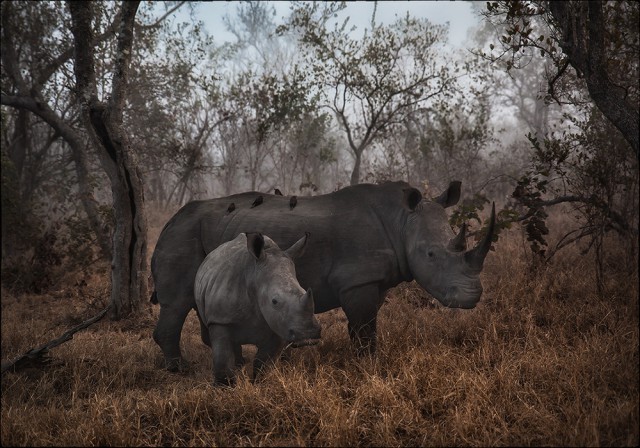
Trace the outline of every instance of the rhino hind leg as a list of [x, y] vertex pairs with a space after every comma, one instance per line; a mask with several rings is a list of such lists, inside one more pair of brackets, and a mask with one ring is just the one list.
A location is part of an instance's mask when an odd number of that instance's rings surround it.
[[211, 347], [211, 342], [209, 330], [202, 319], [199, 312], [198, 313], [196, 308], [196, 312], [197, 312], [200, 325], [201, 337], [203, 343], [209, 347]]
[[190, 308], [184, 309], [176, 309], [161, 305], [159, 317], [156, 327], [153, 333], [153, 339], [160, 347], [163, 353], [165, 361], [165, 367], [168, 371], [175, 372], [182, 372], [188, 370], [189, 366], [187, 361], [182, 358], [180, 348], [181, 331]]

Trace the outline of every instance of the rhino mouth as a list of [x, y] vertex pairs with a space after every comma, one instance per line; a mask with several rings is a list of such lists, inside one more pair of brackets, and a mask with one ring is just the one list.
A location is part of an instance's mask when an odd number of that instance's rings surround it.
[[319, 343], [320, 339], [312, 338], [307, 338], [309, 339], [305, 339], [291, 342], [290, 345], [295, 348], [317, 345]]

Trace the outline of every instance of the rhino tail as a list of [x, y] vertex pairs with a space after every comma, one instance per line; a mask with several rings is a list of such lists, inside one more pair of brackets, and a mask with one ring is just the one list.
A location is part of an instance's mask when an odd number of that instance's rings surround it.
[[158, 292], [154, 290], [154, 291], [151, 296], [150, 301], [153, 304], [158, 304], [157, 293]]

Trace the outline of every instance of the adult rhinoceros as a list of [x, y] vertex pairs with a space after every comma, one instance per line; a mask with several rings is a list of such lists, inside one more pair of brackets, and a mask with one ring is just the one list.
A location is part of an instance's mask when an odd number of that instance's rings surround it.
[[[466, 252], [464, 231], [455, 236], [450, 226], [444, 209], [459, 202], [461, 182], [451, 182], [446, 191], [432, 201], [423, 201], [421, 192], [404, 182], [389, 182], [377, 185], [363, 184], [347, 187], [333, 193], [311, 197], [298, 197], [296, 207], [290, 207], [290, 197], [251, 192], [215, 199], [191, 202], [182, 207], [166, 224], [158, 240], [151, 263], [155, 287], [152, 301], [161, 305], [159, 319], [153, 335], [163, 352], [168, 370], [177, 370], [183, 367], [179, 344], [181, 332], [187, 313], [196, 307], [194, 296], [194, 280], [199, 266], [209, 252], [241, 233], [258, 232], [269, 235], [280, 247], [290, 247], [303, 232], [310, 232], [306, 253], [295, 261], [297, 276], [302, 288], [313, 288], [316, 314], [342, 306], [348, 320], [349, 335], [359, 351], [375, 351], [376, 317], [388, 289], [404, 281], [415, 280], [446, 307], [473, 308], [480, 299], [482, 288], [479, 275], [491, 243], [495, 214], [492, 210], [490, 228], [485, 238], [472, 250]], [[203, 339], [208, 332], [199, 315]], [[256, 206], [254, 201], [262, 195], [262, 202]]]

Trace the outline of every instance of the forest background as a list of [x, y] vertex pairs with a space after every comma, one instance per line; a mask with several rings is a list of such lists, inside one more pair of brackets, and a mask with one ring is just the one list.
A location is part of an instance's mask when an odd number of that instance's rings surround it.
[[[585, 420], [594, 438], [555, 437], [548, 440], [637, 444], [638, 440], [638, 6], [636, 2], [471, 2], [480, 20], [462, 49], [448, 45], [448, 27], [409, 14], [381, 24], [374, 8], [366, 28], [353, 30], [347, 3], [290, 2], [290, 13], [279, 18], [270, 2], [238, 2], [223, 22], [233, 41], [222, 43], [201, 22], [198, 2], [106, 2], [80, 3], [10, 1], [2, 3], [2, 359], [44, 342], [40, 336], [52, 332], [6, 325], [5, 316], [26, 315], [20, 305], [59, 296], [82, 305], [85, 314], [110, 304], [112, 323], [137, 321], [149, 308], [148, 260], [162, 225], [185, 202], [251, 190], [301, 195], [325, 194], [351, 184], [402, 179], [421, 189], [427, 198], [436, 195], [452, 180], [463, 181], [463, 199], [449, 217], [453, 228], [469, 222], [471, 239], [482, 235], [487, 203], [495, 200], [499, 213], [496, 255], [507, 271], [508, 256], [533, 290], [548, 281], [550, 292], [579, 275], [586, 289], [573, 295], [563, 290], [560, 300], [576, 305], [587, 297], [606, 308], [579, 309], [605, 319], [614, 319], [609, 336], [615, 356], [632, 361], [616, 371], [612, 398]], [[29, 378], [3, 377], [3, 422], [16, 413], [14, 400], [23, 401]], [[13, 417], [2, 428], [2, 443], [66, 443], [49, 435], [28, 436]], [[518, 438], [491, 438], [495, 433], [430, 440], [436, 443], [523, 443], [527, 430]], [[425, 443], [408, 428], [408, 435], [373, 432], [370, 443]], [[616, 401], [626, 426], [613, 422], [598, 426], [597, 420], [609, 412]], [[554, 319], [536, 307], [529, 323], [539, 332]], [[471, 318], [437, 315], [434, 328], [451, 318], [461, 326]], [[216, 444], [241, 443], [236, 427], [227, 438], [213, 440]], [[335, 439], [319, 440], [326, 444], [355, 443], [338, 431]], [[95, 439], [63, 439], [70, 443], [104, 443], [99, 434]], [[512, 327], [501, 321], [507, 331], [530, 333], [528, 327]], [[401, 290], [391, 293], [390, 300], [418, 293]], [[438, 334], [456, 346], [467, 339]], [[121, 439], [124, 444], [151, 443], [146, 439]], [[263, 434], [251, 443], [276, 443]], [[584, 269], [567, 271], [567, 258]], [[625, 350], [614, 327], [624, 330]], [[293, 443], [318, 441], [307, 434]], [[590, 379], [595, 396], [602, 385]]]

